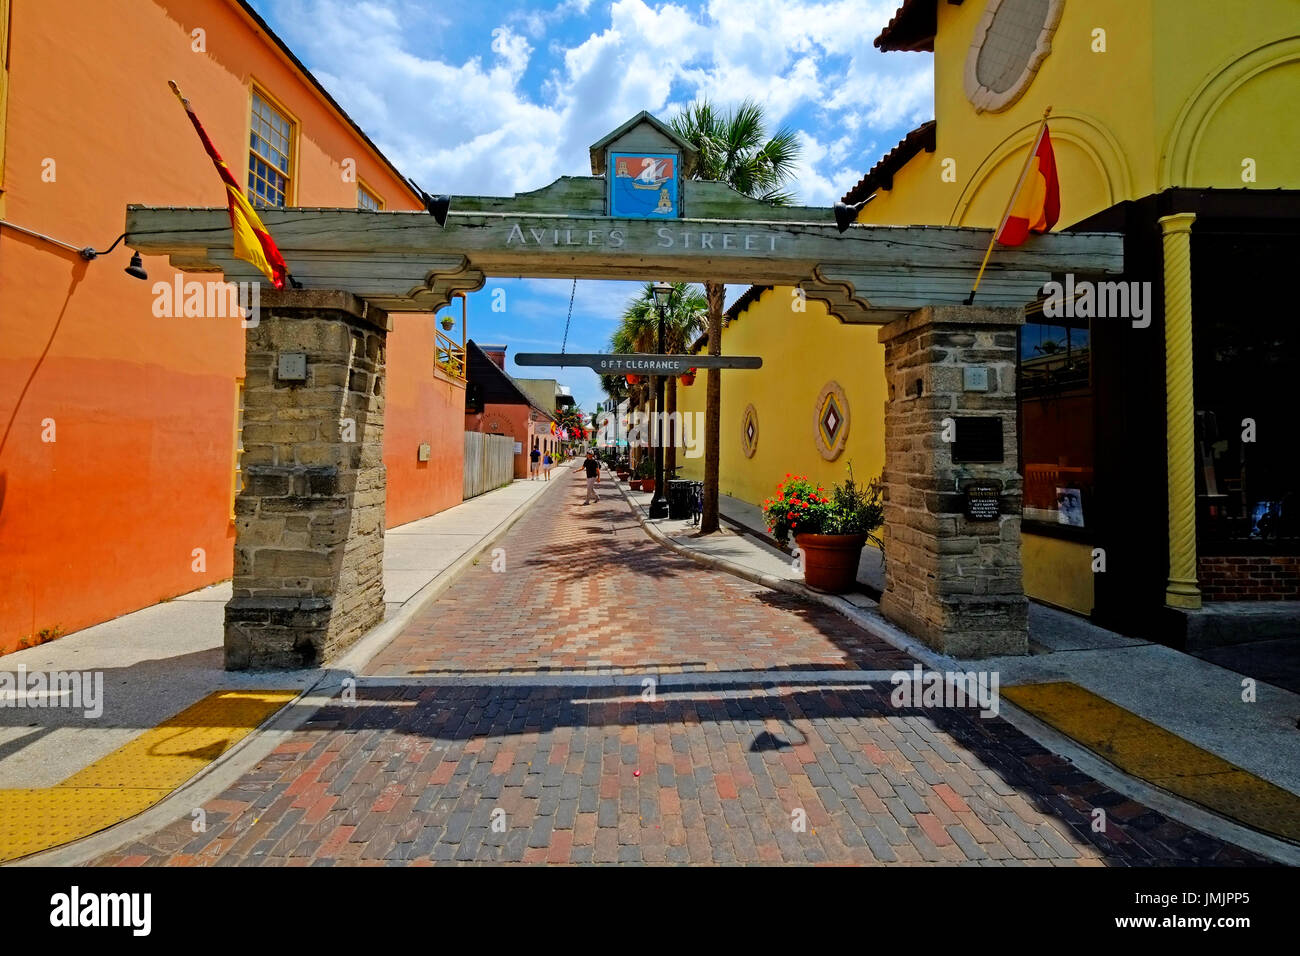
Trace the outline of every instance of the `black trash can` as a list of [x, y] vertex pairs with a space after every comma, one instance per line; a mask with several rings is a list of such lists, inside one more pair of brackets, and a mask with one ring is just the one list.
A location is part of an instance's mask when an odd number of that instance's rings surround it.
[[690, 518], [693, 504], [691, 489], [691, 481], [678, 479], [668, 481], [667, 495], [669, 511], [668, 515], [670, 519], [680, 520]]

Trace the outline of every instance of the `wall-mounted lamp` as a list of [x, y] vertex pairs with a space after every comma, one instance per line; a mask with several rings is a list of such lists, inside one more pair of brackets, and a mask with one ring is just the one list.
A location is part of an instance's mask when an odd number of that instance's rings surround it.
[[143, 265], [141, 255], [137, 252], [133, 252], [129, 265], [123, 270], [126, 274], [142, 280], [148, 280], [148, 275]]
[[877, 195], [873, 193], [856, 204], [849, 205], [842, 202], [836, 202], [833, 207], [834, 215], [838, 231], [842, 233], [848, 230], [849, 226], [856, 221], [857, 217], [863, 208]]
[[[42, 233], [0, 219], [0, 225], [43, 240], [77, 253], [84, 260], [88, 262], [112, 251], [125, 238], [126, 232], [119, 236], [106, 250], [98, 251], [89, 246], [80, 248]], [[134, 251], [129, 264], [124, 270], [125, 273], [141, 280], [147, 280], [148, 276], [139, 253]]]
[[434, 196], [427, 193], [412, 179], [407, 179], [420, 197], [426, 209], [435, 219], [440, 227], [445, 227], [450, 205], [451, 197], [447, 195]]

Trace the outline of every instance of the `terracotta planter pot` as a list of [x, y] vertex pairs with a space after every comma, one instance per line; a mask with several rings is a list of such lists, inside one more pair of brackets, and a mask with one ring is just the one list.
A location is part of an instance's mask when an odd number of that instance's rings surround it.
[[637, 491], [641, 490], [642, 479], [632, 478], [629, 483], [631, 490], [635, 490]]
[[815, 590], [827, 593], [847, 593], [856, 587], [857, 571], [862, 550], [866, 541], [866, 534], [845, 535], [798, 534], [795, 538], [795, 544], [803, 553], [804, 583]]
[[641, 491], [646, 492], [654, 492], [656, 483], [655, 478], [647, 478], [641, 480]]
[[617, 471], [617, 476], [618, 480], [623, 481], [627, 481], [630, 475], [630, 472], [624, 471]]

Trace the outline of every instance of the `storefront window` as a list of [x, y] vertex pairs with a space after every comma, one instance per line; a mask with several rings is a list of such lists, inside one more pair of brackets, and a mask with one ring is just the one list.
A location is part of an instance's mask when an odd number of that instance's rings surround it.
[[1031, 315], [1020, 331], [1019, 384], [1022, 463], [1024, 479], [1024, 519], [1028, 524], [1039, 523], [1078, 528], [1088, 528], [1094, 489], [1094, 430], [1089, 331], [1086, 320], [1047, 319]]

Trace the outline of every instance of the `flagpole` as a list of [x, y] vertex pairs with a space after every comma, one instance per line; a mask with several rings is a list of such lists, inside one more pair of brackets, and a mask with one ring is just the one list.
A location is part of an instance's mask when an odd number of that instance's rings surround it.
[[964, 301], [964, 305], [972, 305], [977, 291], [997, 238], [1005, 225], [1010, 212], [1023, 187], [1032, 162], [1042, 138], [1052, 108], [1049, 104], [1045, 110], [1036, 135], [1027, 156], [1016, 186], [1007, 203], [998, 225], [992, 234], [971, 291]]

